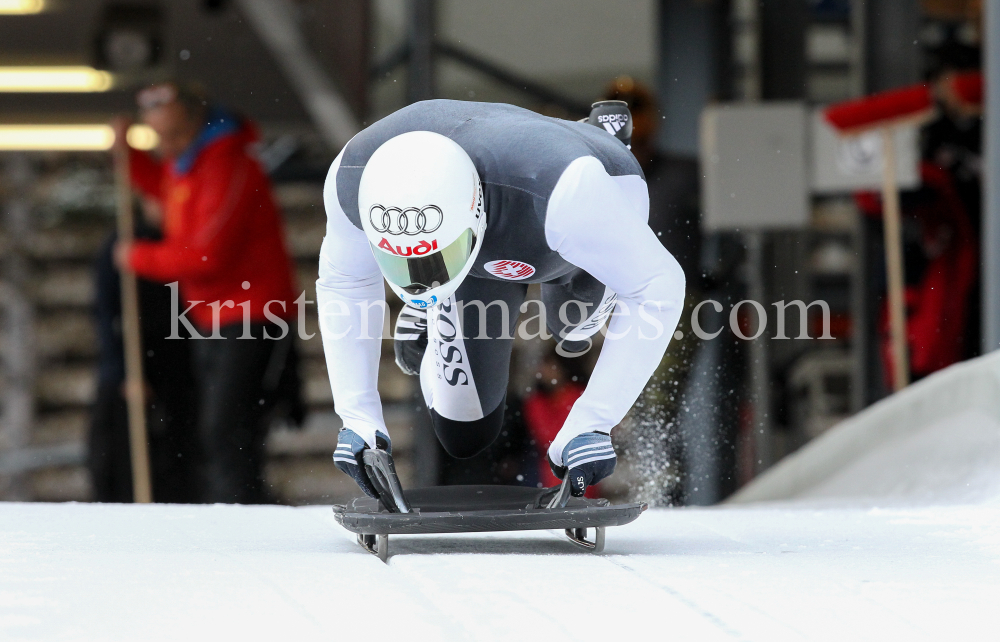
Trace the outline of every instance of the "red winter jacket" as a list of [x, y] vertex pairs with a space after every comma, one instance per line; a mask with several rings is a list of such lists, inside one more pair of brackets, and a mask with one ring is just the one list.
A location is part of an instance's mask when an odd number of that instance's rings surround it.
[[[952, 178], [946, 171], [925, 161], [921, 166], [921, 180], [929, 195], [923, 201], [904, 212], [919, 221], [923, 237], [923, 248], [928, 261], [919, 284], [908, 285], [905, 290], [906, 325], [911, 371], [915, 376], [924, 376], [960, 361], [964, 355], [966, 323], [971, 313], [970, 298], [978, 273], [978, 254], [975, 235], [964, 206], [955, 190]], [[880, 330], [882, 337], [881, 349], [887, 385], [891, 386], [893, 367], [887, 301], [881, 313]], [[856, 196], [863, 213], [881, 216], [881, 201], [877, 194], [863, 193]]]
[[[539, 468], [540, 480], [544, 486], [550, 487], [562, 483], [552, 472], [547, 460], [547, 449], [563, 425], [573, 405], [583, 392], [585, 387], [571, 382], [565, 382], [560, 387], [546, 393], [536, 390], [523, 402], [523, 415], [528, 431], [540, 453]], [[600, 498], [600, 486], [589, 486], [585, 496], [589, 498]]]
[[137, 241], [129, 257], [129, 264], [138, 275], [159, 282], [179, 282], [182, 313], [193, 301], [201, 301], [186, 315], [200, 331], [211, 332], [213, 311], [209, 304], [217, 301], [234, 303], [219, 310], [220, 326], [242, 324], [244, 311], [239, 304], [248, 301], [252, 322], [267, 321], [263, 311], [269, 301], [277, 301], [267, 307], [272, 315], [286, 319], [294, 316], [294, 289], [291, 263], [285, 245], [281, 218], [265, 173], [249, 149], [258, 137], [250, 124], [241, 122], [215, 135], [202, 135], [184, 160], [184, 172], [177, 169], [181, 161], [161, 162], [150, 155], [134, 149], [130, 151], [132, 183], [144, 194], [159, 201], [164, 209], [163, 240], [159, 242]]

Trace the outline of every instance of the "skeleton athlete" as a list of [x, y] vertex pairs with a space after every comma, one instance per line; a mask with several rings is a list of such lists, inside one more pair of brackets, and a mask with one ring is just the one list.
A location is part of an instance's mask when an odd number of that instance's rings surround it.
[[610, 315], [607, 337], [589, 383], [547, 451], [555, 476], [569, 480], [574, 496], [613, 473], [616, 460], [609, 433], [621, 421], [660, 362], [680, 317], [686, 280], [680, 266], [648, 227], [648, 192], [640, 167], [624, 143], [598, 127], [546, 117], [509, 105], [436, 100], [413, 104], [379, 121], [355, 136], [333, 162], [323, 190], [328, 221], [320, 258], [317, 292], [322, 337], [336, 411], [344, 422], [333, 460], [371, 496], [376, 492], [361, 463], [365, 448], [391, 448], [377, 387], [384, 304], [383, 278], [406, 304], [396, 323], [395, 362], [408, 374], [418, 375], [435, 432], [446, 452], [458, 458], [471, 457], [488, 447], [501, 432], [514, 330], [529, 283], [539, 283], [545, 320], [563, 355], [584, 352]]

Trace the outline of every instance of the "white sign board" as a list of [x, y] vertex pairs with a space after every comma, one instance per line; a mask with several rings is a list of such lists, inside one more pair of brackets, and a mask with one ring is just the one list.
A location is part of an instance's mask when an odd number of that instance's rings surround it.
[[[821, 109], [816, 109], [811, 116], [811, 132], [812, 188], [815, 193], [826, 194], [880, 189], [882, 182], [883, 156], [882, 152], [883, 142], [881, 131], [876, 130], [860, 135], [842, 136], [823, 118]], [[896, 175], [900, 189], [911, 189], [919, 186], [919, 166], [918, 135], [916, 127], [901, 127], [895, 129], [894, 138], [896, 157]]]
[[700, 156], [702, 170], [703, 228], [707, 230], [743, 230], [800, 228], [806, 226], [809, 218], [808, 200], [806, 138], [807, 110], [803, 104], [786, 102], [710, 106], [702, 112]]

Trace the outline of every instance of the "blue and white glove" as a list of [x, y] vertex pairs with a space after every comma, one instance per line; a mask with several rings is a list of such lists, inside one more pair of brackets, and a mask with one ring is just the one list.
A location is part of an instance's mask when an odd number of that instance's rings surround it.
[[[351, 429], [342, 428], [339, 434], [338, 443], [333, 458], [336, 467], [351, 476], [368, 496], [378, 499], [378, 494], [368, 477], [363, 462], [363, 451], [369, 447], [365, 440]], [[391, 454], [391, 445], [388, 435], [376, 430], [376, 443], [377, 447]]]
[[550, 450], [548, 457], [549, 463], [554, 475], [562, 480], [569, 475], [571, 494], [576, 497], [583, 496], [588, 486], [596, 484], [612, 474], [616, 466], [617, 459], [609, 434], [597, 432], [589, 432], [574, 437], [563, 449], [561, 453], [554, 453]]

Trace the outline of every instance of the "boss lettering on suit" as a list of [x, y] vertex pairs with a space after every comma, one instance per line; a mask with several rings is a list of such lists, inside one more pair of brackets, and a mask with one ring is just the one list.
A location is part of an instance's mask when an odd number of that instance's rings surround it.
[[443, 416], [458, 421], [471, 421], [483, 418], [484, 413], [476, 383], [469, 365], [469, 357], [455, 300], [452, 298], [428, 310], [428, 347], [420, 370], [421, 386], [427, 405]]
[[467, 359], [464, 348], [464, 340], [457, 345], [455, 342], [459, 335], [457, 315], [452, 314], [454, 306], [454, 301], [450, 299], [441, 305], [443, 314], [437, 316], [437, 326], [440, 342], [437, 348], [439, 360], [440, 376], [451, 386], [462, 385], [469, 386], [470, 379], [465, 369]]

